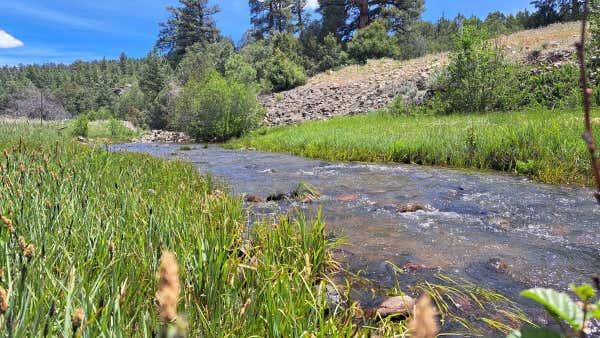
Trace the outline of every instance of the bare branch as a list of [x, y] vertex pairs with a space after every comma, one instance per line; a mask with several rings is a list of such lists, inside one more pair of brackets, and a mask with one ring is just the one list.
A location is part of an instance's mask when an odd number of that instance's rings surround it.
[[596, 180], [597, 190], [595, 196], [600, 204], [600, 166], [598, 162], [598, 158], [596, 152], [596, 146], [594, 140], [592, 123], [591, 122], [591, 104], [592, 90], [588, 85], [588, 80], [585, 57], [585, 47], [587, 30], [587, 26], [589, 14], [589, 0], [585, 0], [584, 5], [584, 10], [582, 19], [581, 34], [580, 41], [575, 44], [579, 58], [581, 82], [583, 97], [583, 108], [585, 123], [585, 132], [582, 136], [588, 147], [591, 157], [592, 170]]

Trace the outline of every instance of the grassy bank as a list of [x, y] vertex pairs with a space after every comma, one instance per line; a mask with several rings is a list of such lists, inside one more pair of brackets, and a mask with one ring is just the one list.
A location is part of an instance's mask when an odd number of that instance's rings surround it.
[[[328, 121], [310, 122], [301, 125], [258, 130], [246, 137], [229, 143], [229, 147], [253, 147], [261, 150], [290, 153], [313, 158], [336, 161], [352, 161], [410, 163], [460, 168], [489, 169], [527, 175], [536, 180], [546, 183], [588, 185], [592, 179], [589, 167], [589, 154], [580, 136], [583, 130], [583, 120], [579, 111], [563, 111], [532, 110], [521, 112], [442, 116], [394, 117], [380, 113], [358, 116], [336, 118]], [[600, 111], [594, 111], [594, 117], [600, 116]]]
[[[112, 153], [79, 144], [58, 136], [57, 128], [20, 125], [0, 126], [0, 197], [0, 256], [1, 280], [0, 305], [6, 304], [6, 313], [0, 313], [0, 332], [15, 337], [36, 336], [151, 336], [158, 331], [161, 324], [156, 314], [155, 296], [160, 257], [163, 250], [174, 251], [179, 261], [181, 288], [178, 325], [187, 322], [189, 336], [259, 336], [348, 335], [356, 328], [351, 318], [352, 308], [333, 316], [327, 316], [325, 297], [317, 295], [334, 266], [322, 224], [318, 220], [309, 225], [300, 220], [283, 220], [273, 225], [259, 225], [249, 231], [242, 202], [215, 191], [210, 179], [199, 175], [192, 165], [155, 159], [145, 155]], [[84, 314], [83, 324], [72, 331], [77, 319], [74, 313]], [[401, 324], [393, 330], [403, 330]]]

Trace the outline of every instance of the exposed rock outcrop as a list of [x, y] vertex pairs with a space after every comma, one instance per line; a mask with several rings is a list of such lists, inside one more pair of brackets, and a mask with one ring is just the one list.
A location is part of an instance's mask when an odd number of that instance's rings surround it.
[[175, 132], [160, 130], [152, 130], [150, 133], [143, 135], [140, 139], [135, 141], [142, 143], [190, 143], [191, 139], [188, 135], [182, 132]]
[[404, 101], [417, 103], [423, 98], [430, 76], [446, 62], [445, 54], [440, 54], [401, 63], [397, 61], [388, 59], [380, 60], [372, 60], [365, 66], [350, 66], [333, 74], [324, 74], [314, 77], [305, 85], [286, 92], [260, 96], [260, 101], [264, 104], [268, 111], [265, 124], [269, 126], [291, 124], [306, 120], [317, 120], [326, 119], [337, 116], [360, 114], [385, 107], [398, 96], [405, 96]]

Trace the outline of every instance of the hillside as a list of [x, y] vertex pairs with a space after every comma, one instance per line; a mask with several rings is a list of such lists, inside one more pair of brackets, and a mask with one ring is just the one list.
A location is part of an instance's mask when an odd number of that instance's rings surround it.
[[[418, 101], [425, 95], [426, 85], [432, 75], [448, 62], [447, 53], [439, 53], [411, 60], [401, 61], [388, 59], [371, 60], [365, 65], [351, 65], [338, 70], [319, 74], [309, 79], [305, 85], [285, 92], [262, 96], [260, 100], [267, 107], [268, 111], [265, 123], [270, 126], [292, 124], [307, 120], [316, 120], [327, 119], [335, 116], [359, 114], [386, 107], [396, 96], [403, 96], [406, 101]], [[502, 48], [509, 58], [519, 62], [536, 63], [541, 60], [553, 63], [561, 63], [570, 59], [573, 51], [572, 46], [577, 37], [579, 23], [556, 24], [538, 29], [523, 31], [493, 39], [492, 43], [496, 44]]]

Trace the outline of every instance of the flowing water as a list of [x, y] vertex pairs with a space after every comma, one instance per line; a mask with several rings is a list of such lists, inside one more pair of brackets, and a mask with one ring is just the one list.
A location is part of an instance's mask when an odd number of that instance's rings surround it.
[[[236, 194], [245, 193], [265, 197], [274, 192], [290, 192], [302, 181], [315, 186], [324, 196], [316, 203], [298, 205], [312, 213], [322, 207], [322, 215], [331, 231], [342, 235], [347, 242], [341, 254], [343, 260], [355, 269], [362, 269], [385, 284], [392, 274], [386, 261], [402, 266], [425, 267], [458, 276], [514, 297], [524, 288], [538, 286], [565, 289], [569, 282], [590, 282], [591, 277], [600, 272], [600, 210], [589, 189], [564, 187], [539, 184], [524, 178], [494, 173], [478, 173], [418, 166], [347, 163], [334, 163], [278, 154], [197, 146], [191, 151], [182, 152], [177, 145], [129, 144], [112, 146], [112, 150], [143, 152], [162, 157], [191, 161], [200, 171], [224, 178]], [[429, 210], [401, 214], [395, 206], [404, 203], [416, 203], [426, 206]], [[280, 210], [280, 206], [259, 204], [254, 207], [265, 212]]]

